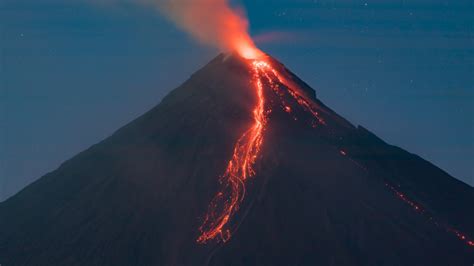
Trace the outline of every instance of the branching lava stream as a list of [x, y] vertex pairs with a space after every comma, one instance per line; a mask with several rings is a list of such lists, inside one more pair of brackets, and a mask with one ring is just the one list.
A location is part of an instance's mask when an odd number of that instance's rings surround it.
[[208, 212], [203, 223], [200, 228], [201, 234], [197, 241], [200, 243], [204, 243], [219, 236], [222, 241], [227, 241], [231, 235], [231, 231], [228, 225], [228, 222], [239, 208], [245, 194], [245, 183], [249, 177], [255, 175], [254, 165], [259, 154], [263, 140], [263, 132], [265, 128], [267, 120], [265, 106], [265, 102], [261, 77], [261, 70], [257, 61], [253, 61], [253, 76], [257, 98], [257, 102], [253, 112], [254, 123], [237, 141], [234, 147], [232, 157], [228, 163], [225, 173], [221, 176], [220, 181], [222, 188], [210, 203]]
[[[307, 111], [314, 115], [320, 123], [324, 124], [324, 122], [308, 101], [283, 78], [267, 61], [260, 59], [254, 59], [250, 61], [253, 74], [253, 81], [257, 97], [256, 105], [253, 111], [253, 123], [249, 129], [247, 129], [235, 143], [232, 156], [228, 163], [224, 174], [220, 177], [221, 189], [212, 200], [209, 206], [203, 223], [199, 229], [201, 233], [197, 240], [198, 243], [205, 243], [210, 240], [215, 239], [225, 242], [231, 237], [231, 229], [228, 223], [234, 215], [239, 209], [245, 195], [245, 184], [249, 177], [255, 175], [254, 165], [259, 155], [264, 138], [263, 136], [267, 122], [267, 116], [271, 111], [266, 104], [263, 89], [264, 78], [275, 93], [282, 95], [281, 90], [283, 85], [288, 89], [288, 93]], [[281, 99], [283, 108], [286, 112], [290, 112], [291, 108]]]
[[[234, 145], [233, 153], [224, 173], [220, 178], [221, 188], [210, 203], [203, 222], [199, 229], [201, 233], [197, 240], [198, 243], [206, 243], [211, 240], [226, 242], [232, 236], [231, 220], [240, 207], [245, 195], [246, 189], [245, 185], [249, 178], [255, 175], [255, 164], [260, 155], [260, 151], [264, 140], [264, 134], [268, 120], [268, 116], [272, 111], [270, 105], [265, 101], [264, 82], [278, 98], [280, 105], [285, 112], [291, 114], [294, 108], [300, 108], [312, 117], [311, 126], [326, 125], [325, 120], [320, 117], [317, 106], [301, 92], [297, 85], [276, 70], [266, 59], [248, 59], [252, 73], [252, 81], [256, 94], [256, 102], [253, 112], [253, 123], [240, 137]], [[469, 237], [457, 230], [445, 224], [439, 222], [430, 216], [429, 219], [436, 225], [453, 234], [467, 245], [473, 247], [474, 243]], [[386, 184], [399, 198], [412, 207], [419, 213], [425, 213], [424, 209], [418, 204], [410, 200], [403, 194], [390, 185]], [[341, 156], [349, 156], [345, 150], [340, 150]], [[358, 165], [368, 171], [354, 160], [350, 159]], [[292, 101], [292, 105], [287, 101]]]

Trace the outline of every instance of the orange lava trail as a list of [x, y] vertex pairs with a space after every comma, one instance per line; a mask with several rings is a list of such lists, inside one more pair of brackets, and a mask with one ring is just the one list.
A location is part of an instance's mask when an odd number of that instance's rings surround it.
[[[288, 93], [298, 104], [302, 109], [314, 116], [313, 127], [317, 124], [326, 125], [325, 121], [321, 118], [314, 103], [299, 91], [296, 84], [285, 79], [269, 62], [259, 59], [253, 59], [251, 63], [253, 74], [253, 79], [257, 97], [257, 101], [253, 111], [253, 124], [240, 137], [234, 145], [233, 153], [224, 173], [220, 178], [221, 188], [209, 205], [205, 218], [199, 229], [201, 233], [197, 240], [198, 243], [205, 243], [214, 239], [225, 242], [231, 238], [231, 227], [229, 223], [240, 207], [245, 195], [245, 184], [248, 179], [256, 174], [254, 166], [259, 156], [264, 137], [268, 116], [271, 111], [265, 104], [263, 81], [267, 83], [274, 93], [279, 96], [283, 110], [288, 113], [293, 112], [284, 96]], [[411, 200], [393, 186], [387, 183], [387, 187], [399, 198], [419, 213], [425, 215], [437, 226], [443, 228], [454, 235], [469, 246], [474, 247], [474, 240], [457, 230], [445, 224], [436, 221], [422, 206]], [[340, 150], [340, 154], [344, 156], [348, 155], [345, 150]], [[367, 169], [351, 159], [355, 163], [367, 171]]]
[[284, 111], [290, 113], [291, 109], [283, 98], [285, 94], [280, 85], [286, 87], [288, 92], [304, 110], [312, 114], [320, 124], [325, 124], [324, 120], [320, 118], [318, 113], [309, 101], [276, 71], [269, 62], [259, 59], [251, 60], [253, 75], [257, 97], [257, 102], [253, 112], [254, 123], [248, 130], [243, 133], [234, 146], [233, 154], [227, 165], [225, 172], [220, 178], [221, 188], [209, 205], [206, 215], [202, 224], [199, 229], [201, 233], [197, 240], [198, 243], [205, 243], [213, 239], [225, 242], [229, 240], [231, 236], [231, 229], [228, 223], [239, 209], [245, 195], [245, 183], [249, 177], [255, 175], [254, 165], [259, 155], [263, 140], [263, 135], [267, 121], [267, 115], [271, 110], [266, 111], [263, 89], [263, 78], [267, 82], [272, 89], [280, 98]]
[[197, 240], [198, 243], [205, 243], [219, 236], [224, 243], [231, 237], [231, 230], [227, 224], [239, 208], [245, 194], [245, 183], [247, 179], [255, 174], [254, 165], [258, 157], [263, 141], [263, 135], [267, 121], [261, 74], [260, 61], [252, 61], [253, 71], [253, 75], [257, 97], [257, 102], [253, 112], [254, 123], [238, 140], [235, 144], [232, 157], [228, 164], [225, 172], [221, 177], [220, 181], [222, 188], [212, 200], [203, 223], [199, 229], [201, 233]]
[[[253, 125], [243, 133], [235, 144], [232, 156], [223, 175], [220, 177], [221, 189], [212, 200], [204, 220], [199, 229], [201, 233], [197, 240], [198, 243], [205, 243], [214, 239], [225, 242], [231, 238], [231, 227], [229, 223], [231, 219], [239, 209], [245, 195], [245, 183], [249, 177], [255, 175], [254, 165], [260, 153], [264, 138], [264, 133], [268, 119], [267, 115], [272, 111], [265, 106], [265, 99], [263, 91], [263, 80], [267, 83], [274, 93], [279, 96], [283, 110], [289, 114], [293, 111], [284, 97], [287, 92], [303, 109], [314, 116], [313, 127], [317, 124], [327, 125], [319, 115], [316, 106], [299, 91], [296, 85], [292, 81], [288, 81], [267, 61], [255, 59], [251, 61], [254, 82], [257, 98], [257, 102], [253, 110]], [[437, 226], [452, 234], [469, 246], [474, 247], [474, 240], [457, 230], [436, 220], [419, 204], [411, 200], [393, 186], [387, 183], [385, 185], [399, 198], [419, 213], [426, 216]], [[341, 156], [349, 156], [345, 150], [339, 150]], [[351, 159], [357, 165], [367, 171], [367, 169]]]
[[411, 207], [417, 212], [425, 216], [436, 226], [443, 229], [452, 234], [460, 240], [470, 247], [474, 247], [474, 239], [469, 238], [468, 236], [454, 228], [437, 220], [433, 217], [419, 204], [408, 198], [408, 197], [393, 186], [387, 183], [384, 184], [401, 200], [407, 204]]
[[[267, 62], [263, 61], [259, 61], [260, 68], [265, 69], [265, 76], [275, 93], [279, 95], [283, 105], [284, 111], [290, 113], [292, 109], [288, 106], [283, 98], [284, 93], [281, 90], [280, 84], [284, 85], [287, 89], [286, 91], [290, 94], [293, 99], [306, 111], [313, 115], [319, 124], [326, 125], [325, 121], [320, 117], [319, 113], [311, 102], [303, 95], [300, 92], [293, 83], [284, 78], [280, 73]], [[270, 76], [270, 72], [273, 75], [274, 79]], [[274, 80], [278, 80], [277, 84]]]

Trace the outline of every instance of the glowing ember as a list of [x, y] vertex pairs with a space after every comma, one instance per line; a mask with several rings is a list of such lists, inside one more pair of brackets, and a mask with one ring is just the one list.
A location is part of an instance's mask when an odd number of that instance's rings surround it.
[[387, 183], [386, 182], [386, 186], [390, 188], [400, 199], [412, 207], [414, 210], [422, 212], [425, 211], [419, 205], [409, 199], [402, 193], [395, 189], [396, 188], [392, 186]]
[[419, 213], [429, 217], [429, 221], [433, 222], [434, 225], [441, 228], [454, 235], [459, 239], [464, 242], [469, 246], [474, 247], [474, 241], [469, 238], [464, 234], [457, 230], [445, 224], [435, 220], [433, 217], [428, 214], [422, 206], [409, 199], [407, 196], [399, 191], [393, 186], [387, 183], [385, 185], [400, 199], [412, 207], [415, 211], [419, 212]]

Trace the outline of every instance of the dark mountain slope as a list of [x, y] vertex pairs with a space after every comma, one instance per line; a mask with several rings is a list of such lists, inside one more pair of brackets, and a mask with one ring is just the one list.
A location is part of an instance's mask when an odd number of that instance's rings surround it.
[[[264, 92], [271, 110], [260, 157], [256, 165], [257, 173], [248, 183], [246, 196], [241, 208], [233, 220], [233, 237], [225, 244], [213, 242], [206, 244], [196, 243], [202, 218], [219, 185], [218, 178], [224, 171], [236, 141], [253, 121], [251, 111], [256, 100], [249, 64], [241, 59], [220, 55], [171, 93], [156, 107], [100, 143], [79, 154], [5, 202], [0, 204], [0, 263], [5, 266], [16, 265], [427, 265], [471, 265], [474, 261], [474, 250], [451, 231], [458, 230], [467, 236], [474, 236], [474, 189], [458, 181], [423, 159], [384, 142], [362, 127], [354, 127], [316, 99], [314, 91], [276, 61], [269, 59], [276, 68], [314, 102], [326, 124], [310, 127], [307, 122], [312, 118], [287, 95], [283, 96], [292, 109], [291, 114], [283, 111], [280, 98], [273, 93], [268, 84], [264, 84]], [[417, 211], [409, 202], [414, 203], [424, 211]], [[403, 193], [402, 199], [396, 192]]]

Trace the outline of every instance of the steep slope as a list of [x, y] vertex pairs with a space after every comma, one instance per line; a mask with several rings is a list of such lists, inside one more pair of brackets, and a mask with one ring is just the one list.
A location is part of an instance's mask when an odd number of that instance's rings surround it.
[[[354, 127], [319, 101], [311, 88], [272, 58], [266, 59], [286, 82], [281, 82], [273, 75], [261, 79], [265, 101], [267, 122], [261, 147], [254, 165], [255, 174], [247, 179], [242, 203], [227, 224], [232, 238], [211, 238], [203, 244], [197, 242], [210, 203], [220, 189], [219, 178], [225, 171], [234, 150], [234, 145], [254, 122], [253, 111], [258, 98], [255, 92], [255, 76], [250, 62], [234, 56], [220, 55], [167, 96], [157, 107], [118, 131], [109, 138], [81, 153], [0, 205], [0, 264], [5, 265], [421, 265], [471, 265], [474, 260], [474, 248], [467, 243], [474, 234], [474, 212], [470, 211], [474, 202], [474, 189], [460, 182], [421, 158], [387, 144], [362, 127]], [[311, 108], [305, 107], [306, 98]]]

